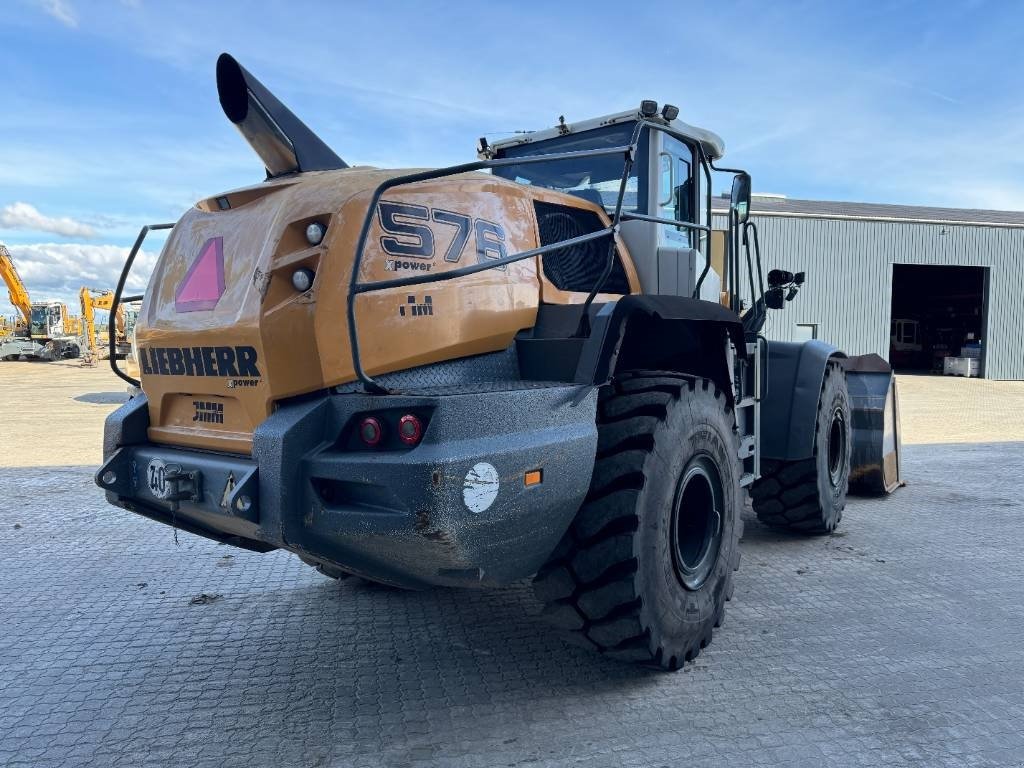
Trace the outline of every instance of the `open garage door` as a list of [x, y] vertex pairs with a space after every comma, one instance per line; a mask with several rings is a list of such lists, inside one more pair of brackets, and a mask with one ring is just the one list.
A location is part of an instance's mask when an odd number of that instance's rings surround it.
[[[891, 296], [890, 362], [897, 371], [903, 373], [942, 374], [945, 370], [956, 369], [957, 373], [984, 376], [985, 332], [988, 285], [988, 267], [894, 264]], [[978, 359], [977, 365], [962, 361], [947, 363], [946, 358]]]

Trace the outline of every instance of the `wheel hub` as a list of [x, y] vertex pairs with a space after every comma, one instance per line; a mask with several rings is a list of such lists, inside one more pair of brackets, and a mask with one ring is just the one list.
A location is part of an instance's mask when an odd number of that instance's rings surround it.
[[837, 408], [833, 413], [829, 429], [828, 448], [828, 468], [830, 484], [833, 488], [837, 488], [840, 484], [848, 450], [845, 417], [842, 411]]
[[676, 494], [672, 529], [673, 559], [678, 579], [685, 588], [692, 591], [700, 588], [713, 570], [718, 558], [723, 532], [723, 500], [724, 496], [721, 476], [715, 463], [709, 455], [694, 457], [683, 471]]

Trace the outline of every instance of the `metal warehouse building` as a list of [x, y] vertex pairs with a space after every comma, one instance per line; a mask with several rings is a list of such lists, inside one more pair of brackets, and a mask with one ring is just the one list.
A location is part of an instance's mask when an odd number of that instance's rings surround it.
[[[959, 356], [964, 346], [980, 347], [980, 377], [1024, 380], [1024, 213], [787, 199], [781, 196], [754, 196], [751, 219], [758, 228], [765, 267], [806, 272], [806, 283], [798, 296], [781, 311], [770, 312], [767, 333], [772, 338], [794, 340], [815, 337], [830, 341], [851, 354], [876, 353], [892, 361], [896, 369], [941, 372], [943, 356]], [[728, 201], [715, 199], [716, 214], [726, 212]], [[716, 216], [716, 227], [725, 225], [724, 216]]]

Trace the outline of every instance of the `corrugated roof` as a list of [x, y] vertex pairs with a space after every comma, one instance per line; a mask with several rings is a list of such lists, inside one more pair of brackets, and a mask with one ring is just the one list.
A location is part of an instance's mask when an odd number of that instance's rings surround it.
[[[777, 197], [759, 197], [755, 195], [752, 201], [751, 208], [753, 214], [824, 218], [859, 218], [877, 220], [893, 220], [1016, 226], [1024, 227], [1024, 212], [915, 206], [853, 202], [806, 200]], [[726, 212], [727, 200], [717, 196], [713, 201], [713, 211]]]

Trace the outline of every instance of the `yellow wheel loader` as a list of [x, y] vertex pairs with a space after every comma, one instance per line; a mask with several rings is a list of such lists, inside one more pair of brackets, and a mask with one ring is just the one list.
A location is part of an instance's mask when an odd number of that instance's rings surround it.
[[[758, 515], [769, 524], [810, 532], [831, 532], [845, 505], [851, 465], [866, 488], [882, 492], [898, 483], [898, 445], [882, 446], [896, 431], [895, 391], [884, 361], [852, 360], [822, 340], [793, 345], [768, 341], [760, 334], [767, 313], [794, 297], [805, 277], [773, 269], [765, 286], [754, 224], [749, 221], [750, 176], [715, 166], [724, 151], [720, 137], [680, 121], [677, 108], [647, 100], [634, 110], [478, 146], [478, 161], [444, 169], [403, 171], [349, 166], [233, 58], [224, 53], [216, 64], [220, 104], [267, 168], [265, 182], [202, 199], [176, 223], [143, 228], [115, 290], [115, 311], [136, 254], [151, 229], [172, 229], [149, 283], [135, 329], [140, 381], [113, 369], [142, 392], [108, 417], [97, 483], [117, 506], [202, 536], [256, 551], [286, 549], [331, 577], [355, 576], [399, 587], [499, 585], [531, 577], [547, 618], [569, 640], [615, 658], [676, 670], [708, 644], [731, 596], [745, 501], [752, 491]], [[711, 231], [711, 178], [716, 171], [734, 176], [728, 229], [721, 238]]]

